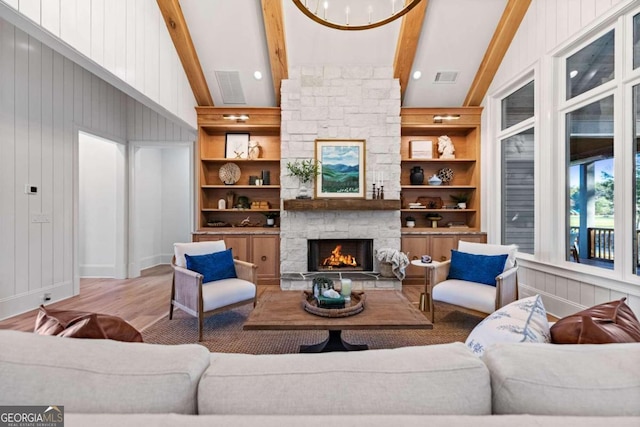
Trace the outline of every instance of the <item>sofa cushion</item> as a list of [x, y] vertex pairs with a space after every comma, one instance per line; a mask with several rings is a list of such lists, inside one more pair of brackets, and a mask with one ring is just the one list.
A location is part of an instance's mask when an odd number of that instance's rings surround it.
[[447, 279], [456, 279], [496, 286], [496, 277], [503, 272], [505, 263], [508, 256], [506, 254], [498, 255], [476, 255], [458, 251], [451, 249], [451, 259], [449, 271]]
[[516, 257], [518, 246], [514, 244], [512, 245], [504, 245], [469, 242], [462, 240], [458, 244], [458, 250], [462, 252], [480, 255], [496, 255], [507, 254], [508, 256], [507, 260], [504, 266], [504, 272], [516, 266]]
[[300, 414], [312, 415], [331, 414], [489, 414], [491, 405], [488, 372], [482, 362], [471, 354], [462, 343], [342, 353], [267, 355], [226, 354], [212, 354], [211, 365], [201, 379], [198, 390], [198, 406], [200, 414], [242, 414], [265, 415]]
[[487, 314], [491, 313], [495, 311], [496, 289], [497, 288], [478, 283], [452, 279], [443, 281], [433, 287], [432, 294], [434, 300], [461, 306]]
[[626, 297], [620, 300], [603, 303], [558, 320], [551, 328], [552, 343], [561, 344], [594, 344], [613, 343], [640, 342], [640, 323], [629, 306], [625, 303]]
[[183, 243], [174, 243], [174, 248], [175, 264], [180, 267], [186, 268], [186, 260], [184, 256], [185, 254], [194, 255], [202, 255], [225, 250], [226, 246], [224, 240], [218, 240], [214, 241], [195, 242]]
[[77, 412], [90, 413], [196, 413], [196, 395], [198, 380], [209, 364], [210, 354], [206, 348], [198, 345], [164, 346], [140, 343], [127, 343], [110, 340], [78, 340], [7, 330], [0, 330], [0, 388], [0, 405], [14, 405], [54, 403], [65, 406], [65, 413]]
[[467, 338], [465, 343], [476, 356], [482, 356], [488, 347], [496, 343], [505, 342], [537, 342], [548, 343], [550, 339], [549, 326], [545, 309], [540, 296], [537, 295], [515, 301], [501, 308], [490, 315], [474, 328]]
[[142, 336], [139, 331], [124, 320], [116, 316], [78, 311], [66, 310], [58, 310], [45, 307], [41, 305], [37, 317], [34, 332], [41, 335], [55, 335], [65, 337], [105, 339], [110, 339], [129, 342], [143, 342]]
[[486, 351], [482, 359], [490, 370], [493, 395], [493, 410], [495, 414], [521, 414], [595, 416], [640, 416], [640, 343], [600, 345], [497, 344]]
[[202, 255], [193, 255], [185, 254], [186, 263], [189, 270], [195, 271], [203, 275], [203, 283], [232, 278], [237, 278], [232, 252], [230, 248], [226, 250]]
[[252, 283], [243, 279], [231, 278], [204, 284], [202, 288], [203, 296], [203, 310], [206, 312], [210, 311], [233, 304], [255, 298], [256, 292], [256, 286]]

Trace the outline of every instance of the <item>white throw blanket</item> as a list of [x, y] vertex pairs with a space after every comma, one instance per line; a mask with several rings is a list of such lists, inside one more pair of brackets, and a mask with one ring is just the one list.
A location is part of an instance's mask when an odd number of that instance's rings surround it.
[[405, 269], [409, 264], [409, 260], [407, 256], [402, 252], [398, 250], [390, 248], [382, 248], [377, 251], [376, 256], [379, 262], [386, 262], [392, 264], [392, 272], [399, 280], [403, 280], [405, 277]]

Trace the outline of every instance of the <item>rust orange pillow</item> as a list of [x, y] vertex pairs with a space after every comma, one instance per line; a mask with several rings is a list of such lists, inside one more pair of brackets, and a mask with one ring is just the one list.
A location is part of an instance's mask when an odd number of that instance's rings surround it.
[[66, 337], [97, 339], [109, 339], [130, 342], [143, 342], [140, 332], [128, 323], [119, 317], [110, 315], [78, 311], [49, 309], [41, 305], [37, 317], [34, 332], [43, 335], [54, 335]]
[[617, 343], [640, 342], [640, 323], [629, 306], [625, 303], [626, 297], [618, 301], [613, 301], [597, 305], [561, 319], [550, 328], [552, 344], [596, 344]]

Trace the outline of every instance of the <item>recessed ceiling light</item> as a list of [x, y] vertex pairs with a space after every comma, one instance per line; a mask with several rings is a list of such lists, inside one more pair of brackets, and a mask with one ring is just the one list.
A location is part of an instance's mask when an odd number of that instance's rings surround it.
[[578, 71], [576, 70], [572, 70], [569, 74], [571, 79], [572, 78], [573, 78], [577, 76], [578, 75]]
[[256, 80], [261, 80], [262, 78], [263, 77], [261, 72], [259, 71], [255, 71], [253, 75]]
[[421, 71], [415, 71], [412, 76], [414, 80], [416, 80], [420, 79], [422, 75]]

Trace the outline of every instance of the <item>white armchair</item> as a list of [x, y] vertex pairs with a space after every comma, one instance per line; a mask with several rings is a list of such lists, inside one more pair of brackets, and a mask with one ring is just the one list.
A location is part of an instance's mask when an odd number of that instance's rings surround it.
[[[429, 278], [426, 285], [432, 289], [426, 289], [427, 294], [430, 291], [433, 300], [459, 306], [475, 312], [489, 314], [506, 305], [518, 299], [517, 267], [515, 257], [517, 250], [517, 245], [494, 245], [459, 241], [458, 251], [478, 255], [499, 255], [504, 254], [508, 255], [503, 272], [497, 276], [495, 286], [458, 279], [447, 279], [451, 264], [450, 260], [436, 264], [428, 270]], [[434, 317], [432, 308], [431, 313], [433, 322]]]
[[206, 242], [182, 243], [174, 243], [174, 256], [172, 262], [174, 272], [171, 296], [169, 319], [173, 318], [173, 308], [177, 307], [187, 313], [198, 318], [198, 340], [202, 342], [202, 335], [204, 318], [252, 302], [255, 308], [256, 301], [257, 265], [239, 260], [234, 260], [234, 264], [237, 278], [230, 278], [203, 283], [203, 275], [194, 271], [188, 270], [185, 255], [204, 255], [227, 250], [223, 240]]

